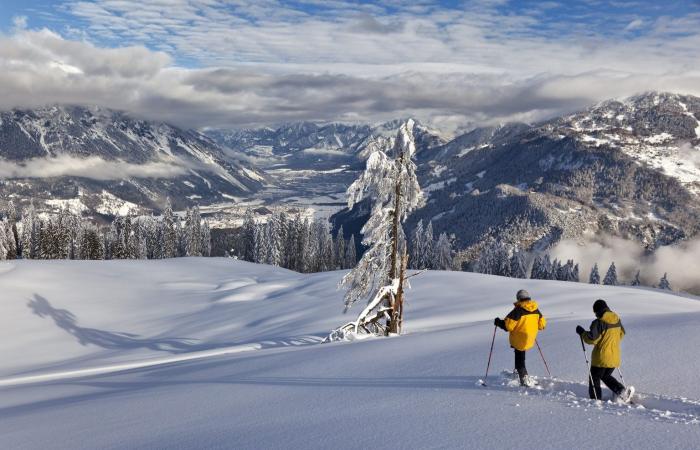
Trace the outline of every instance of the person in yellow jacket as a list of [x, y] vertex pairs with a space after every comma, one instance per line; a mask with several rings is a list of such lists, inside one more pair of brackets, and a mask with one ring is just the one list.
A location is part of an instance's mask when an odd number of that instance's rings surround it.
[[494, 321], [494, 325], [508, 332], [509, 332], [509, 342], [515, 353], [515, 368], [518, 374], [521, 386], [533, 386], [535, 383], [528, 375], [525, 363], [526, 355], [526, 351], [533, 347], [539, 330], [544, 330], [546, 324], [546, 320], [538, 308], [538, 304], [531, 298], [529, 293], [525, 290], [519, 290], [516, 295], [516, 300], [514, 309], [508, 314], [504, 320], [497, 318]]
[[593, 310], [596, 316], [588, 331], [579, 325], [576, 330], [586, 344], [595, 345], [592, 354], [589, 383], [589, 398], [598, 400], [602, 399], [601, 379], [614, 394], [617, 398], [624, 402], [629, 402], [634, 392], [634, 387], [627, 388], [612, 376], [614, 369], [619, 367], [621, 362], [620, 342], [625, 335], [625, 329], [618, 315], [610, 310], [606, 302], [600, 298], [593, 303]]

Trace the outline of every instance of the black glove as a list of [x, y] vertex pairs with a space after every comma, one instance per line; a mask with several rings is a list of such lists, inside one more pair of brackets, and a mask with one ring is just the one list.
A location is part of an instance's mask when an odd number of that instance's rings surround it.
[[576, 328], [576, 332], [579, 336], [580, 335], [586, 331], [582, 326], [578, 325]]
[[494, 321], [494, 325], [506, 331], [507, 331], [506, 329], [504, 320], [503, 320], [499, 318], [495, 318]]

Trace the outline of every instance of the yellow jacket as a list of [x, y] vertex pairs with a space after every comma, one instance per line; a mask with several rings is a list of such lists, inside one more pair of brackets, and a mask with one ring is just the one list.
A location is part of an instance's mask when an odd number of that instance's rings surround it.
[[546, 320], [539, 310], [536, 302], [532, 300], [514, 302], [515, 307], [507, 316], [504, 321], [505, 328], [509, 333], [509, 340], [511, 347], [521, 351], [527, 350], [533, 347], [539, 330], [544, 330], [546, 324]]
[[625, 330], [618, 316], [609, 310], [604, 312], [602, 316], [591, 323], [590, 331], [582, 332], [582, 337], [585, 342], [594, 346], [591, 363], [592, 366], [606, 368], [616, 368], [620, 366], [621, 360], [620, 343], [625, 334]]

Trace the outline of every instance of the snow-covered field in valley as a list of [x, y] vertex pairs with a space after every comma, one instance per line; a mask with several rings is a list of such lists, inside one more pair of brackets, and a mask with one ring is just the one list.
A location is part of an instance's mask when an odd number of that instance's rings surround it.
[[[355, 317], [362, 305], [342, 315], [342, 292], [335, 290], [342, 272], [303, 275], [281, 269], [218, 258], [153, 261], [21, 261], [0, 263], [0, 449], [186, 448], [229, 448], [233, 449], [488, 448], [698, 448], [700, 441], [700, 300], [646, 289], [505, 278], [458, 272], [428, 272], [412, 279], [405, 316], [405, 336], [321, 345], [329, 330]], [[586, 367], [575, 325], [588, 326], [593, 318], [591, 303], [601, 297], [621, 316], [628, 334], [623, 342], [623, 374], [640, 394], [636, 406], [587, 400]], [[503, 372], [514, 367], [505, 332], [498, 333], [487, 388], [477, 384], [484, 374], [495, 316], [503, 317], [511, 308], [515, 291], [528, 288], [550, 323], [538, 338], [554, 378], [548, 378], [537, 350], [528, 352], [528, 369], [542, 383], [539, 389], [512, 388]]]

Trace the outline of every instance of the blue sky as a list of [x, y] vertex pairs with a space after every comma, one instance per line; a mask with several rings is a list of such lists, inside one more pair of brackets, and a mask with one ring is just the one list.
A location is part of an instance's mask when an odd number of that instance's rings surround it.
[[[622, 41], [660, 32], [681, 35], [693, 34], [689, 29], [662, 29], [662, 24], [700, 13], [700, 0], [684, 0], [665, 2], [650, 0], [592, 0], [572, 1], [492, 0], [461, 1], [455, 0], [433, 1], [326, 1], [235, 1], [217, 0], [213, 2], [173, 0], [173, 4], [189, 5], [191, 14], [197, 21], [181, 15], [181, 24], [199, 26], [211, 23], [228, 26], [231, 32], [236, 32], [238, 22], [254, 27], [263, 27], [271, 22], [278, 24], [303, 23], [312, 20], [334, 23], [364, 16], [376, 21], [379, 26], [404, 23], [407, 18], [426, 18], [440, 14], [447, 16], [467, 12], [488, 13], [494, 25], [494, 37], [508, 36], [525, 38], [538, 36], [553, 40], [570, 37], [601, 38], [613, 38]], [[134, 30], [122, 27], [109, 29], [110, 20], [126, 19], [136, 29], [149, 22], [146, 17], [130, 18], [129, 14], [138, 13], [128, 3], [115, 0], [3, 0], [0, 6], [0, 29], [6, 33], [11, 32], [18, 18], [26, 18], [27, 28], [47, 28], [67, 36], [89, 40], [103, 46], [144, 45], [151, 49], [167, 51], [180, 64], [188, 66], [212, 66], [212, 55], [205, 52], [168, 45], [158, 33], [135, 34]], [[179, 7], [166, 5], [166, 0], [162, 8], [152, 8], [164, 17]], [[197, 4], [215, 4], [210, 10], [217, 12], [217, 18], [207, 17], [205, 9]], [[255, 62], [261, 58], [233, 57], [230, 62]], [[435, 22], [438, 27], [448, 25], [450, 21], [449, 17]], [[226, 64], [226, 55], [219, 55], [217, 64]], [[501, 20], [509, 20], [510, 24], [502, 28], [498, 25]], [[133, 2], [134, 6], [158, 2]], [[110, 15], [101, 15], [100, 11]]]
[[35, 106], [50, 102], [91, 103], [132, 111], [141, 115], [192, 126], [251, 126], [298, 120], [378, 121], [411, 115], [449, 129], [514, 120], [533, 121], [570, 111], [607, 98], [620, 97], [650, 90], [667, 90], [700, 94], [700, 0], [669, 2], [625, 0], [532, 1], [528, 0], [414, 1], [361, 2], [345, 0], [70, 0], [56, 1], [2, 0], [0, 7], [0, 95], [0, 108]]

